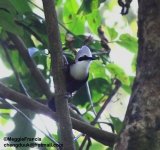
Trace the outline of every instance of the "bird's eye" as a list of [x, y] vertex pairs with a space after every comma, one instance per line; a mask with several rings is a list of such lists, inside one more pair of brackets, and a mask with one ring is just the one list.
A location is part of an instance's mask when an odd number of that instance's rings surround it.
[[80, 61], [87, 60], [88, 56], [86, 55], [84, 55], [78, 59]]

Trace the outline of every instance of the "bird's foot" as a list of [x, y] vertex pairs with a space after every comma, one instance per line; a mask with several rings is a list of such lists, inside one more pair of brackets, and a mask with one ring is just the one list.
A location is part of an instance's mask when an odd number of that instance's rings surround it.
[[73, 95], [71, 93], [67, 92], [66, 91], [64, 98], [69, 100], [70, 99], [71, 99]]

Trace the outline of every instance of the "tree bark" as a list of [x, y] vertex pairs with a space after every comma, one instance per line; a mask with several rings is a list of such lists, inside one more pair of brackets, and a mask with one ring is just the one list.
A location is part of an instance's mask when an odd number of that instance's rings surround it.
[[68, 106], [68, 102], [66, 98], [65, 97], [66, 91], [65, 80], [63, 72], [64, 65], [63, 64], [63, 58], [62, 47], [60, 39], [60, 33], [58, 25], [58, 21], [56, 11], [54, 0], [42, 0], [43, 4], [44, 11], [46, 23], [47, 25], [47, 30], [49, 45], [49, 50], [51, 55], [51, 59], [53, 78], [54, 82], [55, 92], [56, 93], [54, 97], [55, 98], [56, 110], [58, 124], [60, 131], [60, 138], [61, 142], [63, 145], [63, 150], [74, 150], [75, 148], [75, 146], [73, 140], [72, 126], [71, 119]]
[[125, 118], [124, 128], [121, 133], [120, 137], [115, 146], [115, 150], [160, 150], [160, 91], [160, 68], [159, 70], [160, 62], [160, 1], [156, 0], [138, 0], [139, 5], [138, 16], [138, 28], [139, 48], [137, 60], [137, 68], [136, 77], [132, 89], [132, 93], [129, 104], [127, 112]]

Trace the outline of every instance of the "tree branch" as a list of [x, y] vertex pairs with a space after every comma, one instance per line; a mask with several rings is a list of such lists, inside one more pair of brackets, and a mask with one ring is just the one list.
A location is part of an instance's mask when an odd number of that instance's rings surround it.
[[112, 133], [110, 133], [106, 131], [96, 128], [90, 125], [83, 122], [77, 120], [73, 118], [72, 119], [73, 128], [76, 129], [78, 128], [79, 132], [80, 130], [81, 132], [86, 134], [90, 137], [105, 145], [112, 147], [113, 146], [116, 139], [116, 135]]
[[34, 61], [30, 56], [26, 47], [22, 40], [17, 36], [11, 33], [8, 33], [9, 38], [11, 39], [17, 48], [17, 49], [19, 52], [25, 63], [29, 69], [31, 73], [37, 82], [38, 85], [39, 83], [40, 88], [44, 93], [47, 97], [47, 98], [51, 98], [52, 97], [52, 93], [51, 93], [48, 85], [45, 80], [45, 79], [42, 74], [37, 67]]
[[63, 144], [63, 149], [66, 150], [73, 150], [75, 149], [73, 141], [72, 125], [70, 115], [68, 106], [68, 102], [66, 98], [65, 97], [66, 91], [65, 80], [63, 72], [64, 65], [63, 64], [63, 58], [62, 47], [60, 39], [60, 34], [58, 26], [58, 21], [56, 12], [55, 7], [54, 0], [42, 0], [43, 4], [44, 11], [46, 23], [47, 25], [47, 31], [49, 43], [49, 49], [51, 56], [51, 60], [52, 66], [53, 76], [55, 91], [56, 95], [55, 96], [55, 100], [57, 116], [58, 121], [60, 129], [60, 135], [61, 141]]
[[[55, 113], [46, 106], [30, 98], [5, 86], [1, 83], [0, 84], [0, 97], [9, 99], [23, 106], [23, 108], [25, 108], [35, 112], [39, 114], [43, 114], [50, 117], [55, 120], [56, 120], [57, 117]], [[117, 135], [98, 129], [84, 122], [82, 122], [76, 119], [71, 118], [72, 120], [73, 128], [78, 131], [88, 135], [89, 136], [94, 139], [108, 146], [113, 146], [114, 143], [116, 139]]]
[[0, 97], [9, 99], [21, 105], [27, 109], [28, 109], [37, 113], [42, 113], [46, 115], [54, 118], [55, 120], [56, 118], [56, 117], [55, 113], [46, 106], [26, 96], [25, 95], [15, 91], [7, 87], [1, 83], [0, 84]]

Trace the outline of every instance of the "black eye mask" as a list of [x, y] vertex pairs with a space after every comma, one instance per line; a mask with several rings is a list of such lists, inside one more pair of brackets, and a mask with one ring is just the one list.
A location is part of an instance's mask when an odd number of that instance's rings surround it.
[[95, 60], [97, 58], [95, 57], [90, 57], [85, 55], [81, 57], [77, 60], [79, 61], [90, 60]]

